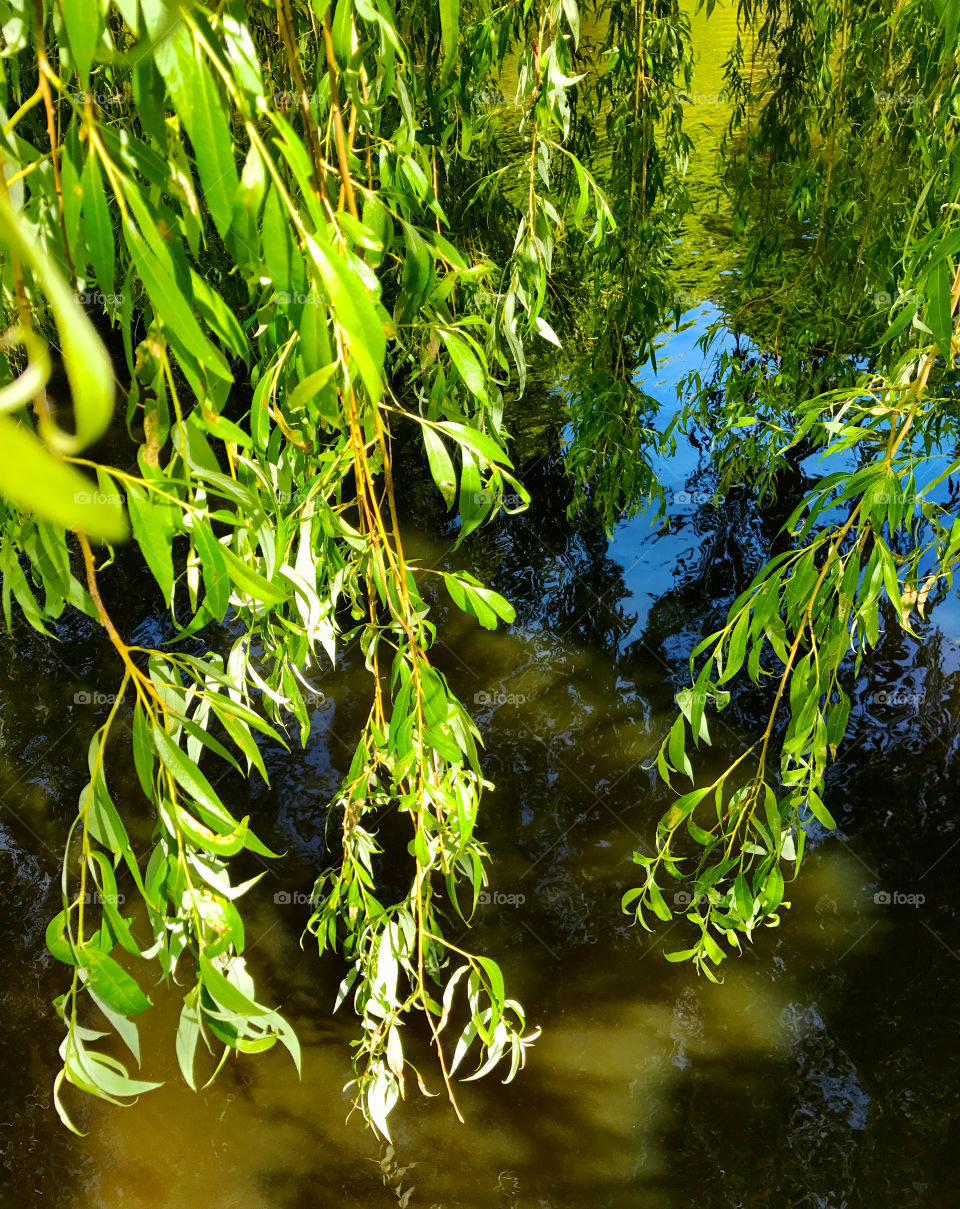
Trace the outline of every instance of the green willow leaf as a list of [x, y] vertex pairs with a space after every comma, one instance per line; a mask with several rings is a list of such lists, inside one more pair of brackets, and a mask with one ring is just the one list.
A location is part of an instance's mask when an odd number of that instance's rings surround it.
[[439, 335], [445, 345], [458, 372], [471, 394], [485, 407], [490, 407], [490, 402], [486, 384], [486, 375], [476, 355], [466, 340], [452, 331], [440, 328]]
[[155, 40], [154, 61], [166, 84], [175, 109], [190, 139], [206, 202], [219, 234], [224, 237], [232, 224], [234, 200], [239, 184], [228, 117], [210, 67], [202, 59], [187, 26], [180, 17], [175, 6], [164, 12], [163, 7], [152, 3], [144, 6], [147, 28]]
[[123, 969], [115, 959], [95, 948], [84, 946], [78, 950], [80, 968], [85, 970], [90, 985], [99, 997], [113, 1009], [125, 1016], [133, 1016], [141, 1013], [151, 1006], [151, 1001], [141, 989], [133, 977]]
[[197, 1006], [198, 988], [193, 988], [184, 998], [180, 1016], [176, 1039], [176, 1049], [179, 1066], [185, 1080], [193, 1091], [197, 1090], [194, 1073], [195, 1056], [200, 1035], [201, 1017]]
[[77, 960], [74, 950], [65, 936], [66, 918], [65, 912], [61, 911], [51, 920], [46, 929], [45, 940], [48, 949], [57, 960], [70, 965], [77, 965]]
[[206, 602], [214, 618], [219, 621], [223, 619], [229, 605], [230, 583], [224, 547], [214, 536], [208, 521], [195, 517], [191, 532], [201, 564], [204, 584], [207, 593]]
[[171, 522], [168, 509], [164, 506], [156, 507], [145, 492], [135, 484], [129, 483], [127, 489], [127, 501], [134, 536], [159, 586], [165, 602], [172, 601], [174, 576], [172, 553], [172, 543], [174, 528]]
[[124, 226], [124, 235], [131, 255], [160, 321], [187, 354], [192, 355], [201, 367], [208, 369], [219, 377], [230, 380], [230, 373], [222, 357], [203, 332], [168, 266], [157, 257], [137, 229], [128, 224]]
[[113, 228], [99, 165], [95, 154], [91, 152], [84, 163], [81, 185], [83, 198], [82, 209], [83, 231], [90, 261], [95, 273], [97, 285], [104, 294], [114, 295], [115, 285], [115, 252]]
[[[74, 410], [75, 432], [70, 434], [41, 417], [41, 432], [45, 441], [64, 453], [75, 453], [101, 436], [109, 424], [113, 409], [114, 393], [113, 369], [106, 348], [72, 292], [31, 234], [5, 194], [0, 193], [0, 243], [11, 251], [32, 270], [48, 301], [56, 324], [62, 360], [70, 387]], [[124, 536], [114, 529], [115, 539]], [[2, 443], [6, 451], [8, 437]], [[51, 515], [39, 508], [41, 515]]]
[[125, 540], [129, 532], [117, 495], [114, 499], [103, 499], [97, 487], [72, 467], [55, 459], [25, 427], [9, 417], [0, 414], [0, 446], [4, 450], [0, 462], [0, 492], [18, 506], [66, 528], [78, 528], [97, 540], [114, 542]]
[[431, 474], [448, 507], [452, 506], [456, 497], [456, 476], [452, 460], [442, 440], [430, 427], [425, 425], [422, 429]]
[[289, 593], [267, 579], [243, 560], [228, 546], [221, 544], [221, 553], [226, 565], [227, 574], [234, 585], [239, 591], [272, 607], [276, 607], [285, 603], [289, 598]]
[[448, 435], [460, 445], [470, 450], [488, 463], [510, 466], [510, 462], [506, 454], [493, 438], [485, 433], [458, 422], [446, 421], [438, 423], [434, 426]]
[[443, 76], [449, 75], [454, 68], [458, 47], [460, 34], [459, 19], [459, 0], [440, 0], [441, 36], [444, 53]]
[[207, 779], [198, 767], [178, 745], [173, 742], [162, 727], [153, 725], [153, 739], [158, 756], [184, 790], [223, 827], [232, 832], [237, 828], [238, 822], [226, 809]]
[[99, 41], [103, 27], [103, 21], [99, 4], [91, 5], [83, 0], [60, 0], [65, 25], [77, 71], [84, 88], [88, 88], [90, 81], [90, 69], [95, 49]]
[[206, 957], [201, 955], [199, 963], [202, 983], [205, 990], [227, 1011], [243, 1017], [253, 1017], [274, 1016], [270, 1010], [258, 1004], [248, 996]]

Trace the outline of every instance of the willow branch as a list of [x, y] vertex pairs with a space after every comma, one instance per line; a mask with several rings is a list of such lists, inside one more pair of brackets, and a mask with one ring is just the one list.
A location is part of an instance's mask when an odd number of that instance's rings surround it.
[[71, 278], [76, 282], [76, 273], [68, 241], [63, 200], [62, 183], [58, 151], [58, 141], [55, 110], [48, 76], [52, 73], [46, 55], [42, 0], [35, 0], [35, 31], [39, 79], [38, 88], [41, 93], [45, 109], [47, 130], [50, 143], [53, 174], [66, 260]]
[[289, 68], [297, 93], [303, 120], [304, 128], [311, 155], [315, 188], [326, 209], [330, 209], [324, 176], [324, 169], [316, 120], [311, 108], [297, 48], [289, 0], [277, 0], [278, 23], [285, 49]]
[[166, 710], [166, 703], [161, 699], [152, 682], [134, 663], [130, 656], [129, 649], [120, 636], [103, 603], [96, 577], [96, 569], [93, 554], [88, 539], [81, 529], [77, 528], [73, 530], [80, 544], [84, 560], [88, 590], [97, 612], [112, 644], [120, 656], [127, 671], [132, 677], [136, 685], [143, 685], [162, 707]]
[[340, 101], [340, 79], [333, 46], [330, 10], [325, 13], [323, 27], [328, 75], [330, 86], [330, 100], [333, 119], [341, 183], [341, 209], [344, 199], [350, 213], [355, 219], [359, 219], [352, 181], [350, 176], [347, 146]]

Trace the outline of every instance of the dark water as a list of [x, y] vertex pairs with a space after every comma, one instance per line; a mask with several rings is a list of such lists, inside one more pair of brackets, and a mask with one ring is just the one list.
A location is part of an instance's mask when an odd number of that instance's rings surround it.
[[[952, 1205], [950, 1136], [960, 1085], [955, 1046], [960, 940], [955, 891], [960, 835], [956, 835], [958, 614], [950, 602], [935, 610], [916, 643], [892, 627], [860, 680], [852, 732], [831, 775], [828, 802], [841, 831], [814, 844], [779, 930], [766, 931], [716, 988], [660, 957], [663, 940], [628, 927], [617, 902], [634, 880], [633, 848], [649, 837], [667, 799], [644, 766], [672, 717], [672, 695], [685, 681], [686, 655], [760, 563], [778, 525], [736, 494], [716, 507], [695, 446], [685, 446], [664, 471], [674, 528], [659, 536], [642, 517], [621, 526], [610, 543], [590, 524], [568, 525], [559, 456], [560, 396], [546, 392], [516, 409], [517, 457], [535, 499], [528, 514], [502, 520], [454, 556], [431, 493], [412, 484], [411, 540], [428, 564], [468, 566], [516, 602], [517, 624], [492, 636], [437, 604], [444, 636], [435, 657], [479, 718], [495, 793], [488, 796], [483, 831], [494, 855], [491, 890], [513, 900], [484, 906], [471, 943], [502, 958], [509, 980], [544, 1033], [517, 1082], [463, 1085], [464, 1128], [441, 1101], [414, 1100], [396, 1112], [392, 1153], [345, 1116], [350, 1022], [329, 1019], [337, 972], [298, 947], [306, 891], [324, 854], [324, 804], [343, 770], [366, 700], [359, 670], [330, 680], [305, 754], [272, 759], [273, 790], [225, 781], [230, 795], [246, 794], [267, 842], [291, 854], [248, 896], [250, 960], [265, 996], [280, 1001], [306, 1042], [303, 1082], [279, 1053], [234, 1061], [212, 1088], [195, 1097], [176, 1078], [172, 1044], [179, 999], [161, 993], [145, 1038], [145, 1070], [171, 1083], [125, 1111], [95, 1104], [80, 1109], [90, 1136], [73, 1141], [56, 1124], [49, 1097], [60, 1033], [48, 1005], [63, 979], [41, 944], [45, 922], [56, 909], [60, 843], [81, 786], [84, 748], [117, 678], [113, 657], [83, 620], [57, 645], [19, 629], [0, 644], [3, 986], [2, 1204], [155, 1209], [286, 1209], [331, 1204], [595, 1209], [644, 1206]], [[734, 756], [755, 731], [765, 703], [759, 694], [741, 691], [717, 728], [720, 754]], [[710, 313], [705, 307], [694, 327], [671, 340], [658, 388], [669, 402], [676, 376], [700, 361], [692, 342]], [[163, 633], [162, 616], [115, 584], [115, 608], [145, 637]], [[883, 893], [925, 897], [921, 906], [875, 900]], [[875, 703], [877, 692], [898, 693], [903, 704]], [[123, 771], [118, 762], [113, 784], [124, 799]]]
[[[686, 443], [662, 470], [673, 526], [660, 534], [642, 516], [620, 526], [610, 542], [590, 521], [568, 524], [561, 459], [562, 382], [514, 405], [515, 460], [534, 500], [529, 511], [484, 530], [453, 555], [453, 535], [413, 461], [402, 473], [410, 545], [427, 565], [471, 569], [515, 602], [517, 623], [492, 636], [436, 600], [437, 662], [473, 710], [486, 740], [485, 770], [497, 789], [487, 797], [481, 830], [492, 851], [491, 903], [482, 908], [470, 944], [500, 957], [510, 984], [544, 1034], [516, 1082], [462, 1085], [463, 1128], [442, 1100], [413, 1099], [393, 1114], [394, 1148], [382, 1147], [355, 1118], [345, 1124], [351, 1022], [329, 1017], [339, 972], [299, 946], [308, 888], [324, 858], [324, 806], [344, 771], [368, 701], [365, 673], [351, 665], [324, 685], [306, 752], [270, 755], [272, 789], [226, 779], [220, 789], [244, 804], [270, 846], [289, 853], [246, 898], [249, 962], [265, 1000], [280, 1003], [305, 1042], [302, 1082], [280, 1052], [232, 1061], [212, 1088], [194, 1096], [178, 1078], [172, 1048], [180, 997], [158, 990], [144, 1035], [144, 1071], [169, 1083], [130, 1109], [80, 1105], [87, 1138], [71, 1139], [55, 1120], [50, 1095], [61, 1031], [48, 1002], [63, 988], [62, 968], [44, 953], [43, 928], [58, 908], [60, 848], [83, 781], [86, 746], [120, 677], [115, 659], [94, 626], [81, 619], [49, 642], [21, 625], [0, 643], [0, 934], [3, 947], [0, 1205], [90, 1209], [312, 1209], [316, 1206], [494, 1209], [755, 1209], [953, 1206], [959, 1074], [956, 1041], [960, 979], [957, 804], [960, 611], [952, 600], [936, 607], [916, 642], [891, 625], [853, 687], [856, 709], [826, 797], [840, 831], [816, 835], [781, 924], [729, 965], [719, 988], [661, 959], [687, 925], [651, 937], [626, 923], [618, 899], [636, 881], [631, 852], [649, 839], [668, 799], [645, 766], [673, 717], [673, 693], [686, 683], [687, 654], [763, 561], [783, 516], [759, 513], [743, 492], [715, 505], [700, 448]], [[118, 573], [104, 576], [107, 599], [126, 631], [159, 642], [167, 630], [147, 585], [138, 590]], [[702, 363], [694, 339], [717, 312], [706, 302], [665, 349], [660, 378], [645, 385], [671, 408], [679, 376]], [[767, 700], [757, 691], [739, 691], [717, 727], [715, 761], [735, 756], [754, 737]], [[138, 800], [120, 760], [109, 773], [118, 802]]]

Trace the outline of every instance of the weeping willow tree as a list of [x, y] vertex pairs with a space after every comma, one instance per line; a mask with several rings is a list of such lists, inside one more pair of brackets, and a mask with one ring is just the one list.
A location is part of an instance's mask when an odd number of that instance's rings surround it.
[[[787, 883], [799, 872], [810, 824], [836, 827], [825, 789], [826, 768], [841, 744], [850, 719], [852, 690], [884, 628], [898, 627], [914, 639], [929, 607], [949, 592], [960, 551], [960, 519], [937, 491], [957, 474], [956, 378], [960, 180], [958, 39], [960, 7], [954, 0], [919, 0], [886, 7], [852, 0], [781, 4], [742, 0], [726, 77], [734, 107], [722, 164], [744, 249], [734, 312], [704, 337], [705, 348], [725, 329], [742, 338], [720, 351], [710, 378], [691, 376], [679, 421], [709, 430], [711, 466], [722, 486], [740, 485], [768, 502], [791, 475], [809, 483], [785, 525], [775, 553], [731, 606], [724, 627], [703, 639], [690, 656], [691, 687], [678, 694], [680, 711], [656, 758], [661, 776], [679, 795], [659, 823], [651, 850], [635, 854], [645, 878], [623, 898], [640, 920], [674, 918], [663, 889], [677, 879], [689, 879], [691, 943], [668, 956], [693, 961], [707, 976], [760, 925], [777, 925]], [[753, 743], [706, 785], [690, 758], [709, 735], [709, 714], [727, 705], [735, 685], [747, 680], [766, 694], [767, 723]]]
[[[356, 648], [369, 675], [369, 713], [331, 811], [341, 830], [335, 865], [319, 870], [306, 929], [345, 964], [338, 997], [356, 1011], [355, 1096], [378, 1131], [414, 1079], [425, 1090], [492, 1071], [513, 1077], [534, 1037], [495, 960], [449, 939], [469, 922], [488, 873], [479, 812], [484, 781], [475, 724], [429, 656], [436, 635], [422, 589], [437, 574], [454, 605], [490, 629], [513, 619], [511, 604], [470, 575], [423, 568], [404, 551], [393, 472], [395, 439], [415, 440], [463, 541], [525, 490], [512, 474], [503, 392], [524, 387], [529, 347], [568, 344], [575, 508], [596, 509], [607, 528], [658, 492], [649, 453], [669, 437], [636, 380], [674, 308], [670, 253], [688, 207], [679, 87], [689, 86], [693, 59], [688, 20], [674, 0], [601, 1], [582, 15], [575, 1], [289, 0], [184, 4], [171, 0], [0, 1], [0, 281], [8, 321], [0, 363], [0, 566], [4, 614], [46, 633], [76, 609], [101, 625], [116, 653], [117, 694], [89, 747], [89, 776], [65, 845], [61, 910], [48, 928], [48, 946], [65, 967], [57, 1109], [72, 1128], [64, 1084], [120, 1104], [157, 1086], [102, 1045], [104, 1021], [140, 1064], [138, 1020], [149, 1008], [143, 961], [160, 981], [186, 983], [175, 1052], [191, 1087], [229, 1056], [284, 1045], [299, 1064], [295, 1031], [258, 993], [244, 959], [242, 852], [275, 860], [246, 815], [214, 788], [229, 767], [266, 779], [262, 742], [307, 741], [311, 677]], [[838, 349], [873, 352], [869, 373], [842, 393], [785, 392], [774, 338], [761, 375], [727, 364], [714, 458], [727, 478], [768, 483], [799, 442], [854, 450], [858, 468], [823, 478], [792, 520], [790, 548], [771, 562], [713, 637], [658, 762], [665, 779], [695, 775], [689, 754], [736, 676], [773, 685], [769, 726], [756, 745], [714, 784], [679, 796], [625, 906], [669, 918], [660, 884], [685, 873], [696, 845], [698, 943], [684, 952], [710, 974], [729, 941], [776, 917], [810, 817], [829, 822], [821, 781], [850, 712], [843, 671], [876, 641], [882, 599], [903, 625], [948, 583], [960, 535], [915, 480], [943, 425], [959, 282], [953, 276], [957, 3], [908, 0], [892, 15], [839, 3], [788, 6], [756, 1], [740, 8], [740, 26], [775, 69], [763, 79], [743, 75], [743, 46], [733, 46], [728, 78], [738, 98], [725, 161], [745, 243], [746, 283], [787, 196], [802, 248], [795, 289], [830, 285], [848, 254], [835, 231], [853, 229], [870, 280], [928, 297], [900, 307], [888, 332], [848, 317]], [[115, 544], [131, 542], [161, 595], [177, 640], [155, 650], [131, 643], [100, 592]], [[886, 73], [874, 89], [899, 97], [922, 64], [924, 101], [909, 112], [852, 103], [881, 59]], [[383, 853], [377, 824], [391, 807], [407, 822], [407, 847]], [[141, 800], [114, 800], [111, 770], [126, 760], [134, 767]], [[118, 878], [135, 888], [149, 943], [118, 909]], [[875, 207], [857, 200], [877, 154], [887, 173]], [[436, 1069], [418, 1070], [410, 1058], [416, 1028], [429, 1039]], [[584, 306], [564, 307], [557, 281], [585, 281]], [[690, 397], [690, 421], [718, 392], [706, 382]], [[517, 96], [494, 101], [509, 58]], [[225, 654], [190, 639], [228, 635]], [[145, 852], [132, 839], [146, 818], [153, 831]], [[597, 120], [615, 153], [597, 154]]]
[[[152, 1001], [124, 964], [124, 954], [152, 962], [160, 979], [188, 979], [175, 1046], [185, 1080], [196, 1086], [201, 1046], [224, 1056], [284, 1045], [299, 1064], [297, 1037], [278, 1011], [260, 1000], [245, 962], [240, 897], [253, 888], [231, 874], [231, 859], [243, 850], [273, 859], [245, 816], [213, 788], [223, 766], [267, 777], [257, 738], [310, 733], [304, 686], [347, 645], [360, 649], [370, 677], [370, 712], [333, 808], [342, 821], [338, 863], [318, 872], [308, 932], [346, 961], [339, 1000], [352, 1002], [361, 1031], [354, 1052], [357, 1102], [379, 1130], [412, 1077], [402, 1026], [421, 1017], [451, 1101], [457, 1068], [517, 1072], [532, 1037], [494, 959], [461, 949], [446, 937], [452, 920], [469, 920], [486, 877], [486, 850], [476, 827], [483, 782], [474, 723], [428, 655], [435, 631], [421, 593], [426, 573], [404, 553], [391, 467], [394, 433], [417, 433], [438, 492], [459, 515], [460, 541], [499, 512], [504, 491], [527, 498], [511, 473], [501, 391], [512, 374], [523, 378], [529, 334], [557, 339], [541, 315], [553, 250], [567, 218], [600, 239], [613, 220], [590, 174], [574, 160], [578, 201], [550, 201], [550, 168], [564, 156], [580, 18], [571, 1], [512, 6], [348, 0], [263, 4], [61, 1], [1, 5], [3, 294], [11, 320], [3, 350], [0, 564], [7, 626], [14, 609], [42, 633], [73, 608], [99, 621], [117, 652], [118, 684], [111, 711], [89, 742], [89, 780], [65, 845], [62, 910], [50, 924], [47, 944], [68, 970], [56, 1008], [66, 1028], [55, 1102], [68, 1125], [63, 1082], [120, 1104], [154, 1087], [98, 1045], [104, 1019], [139, 1062], [138, 1019]], [[472, 95], [494, 79], [507, 53], [519, 58], [518, 114], [528, 150], [521, 204], [505, 189], [502, 213], [517, 216], [514, 246], [499, 263], [451, 238], [447, 182], [468, 179], [492, 133], [475, 117]], [[159, 588], [179, 641], [157, 650], [130, 644], [103, 604], [101, 545], [132, 539]], [[467, 574], [441, 575], [452, 602], [489, 629], [514, 616], [509, 603]], [[406, 891], [389, 897], [377, 872], [377, 820], [390, 805], [409, 821], [408, 850], [390, 854], [393, 883], [404, 860]], [[128, 732], [142, 802], [114, 802], [108, 771], [124, 739]], [[135, 885], [152, 936], [144, 946], [116, 905], [118, 874]], [[234, 639], [227, 654], [192, 654], [186, 640], [228, 617]], [[115, 404], [127, 431], [115, 460], [84, 455], [109, 430]], [[133, 851], [131, 821], [149, 811], [155, 824], [147, 853]], [[100, 335], [109, 327], [121, 334], [124, 362], [112, 366]], [[51, 385], [51, 346], [62, 363], [68, 390]]]
[[[647, 365], [657, 372], [656, 347], [677, 296], [673, 270], [673, 248], [691, 205], [685, 176], [693, 144], [683, 129], [683, 96], [691, 84], [694, 60], [688, 15], [676, 0], [638, 0], [601, 6], [606, 21], [595, 54], [596, 67], [582, 87], [586, 96], [574, 146], [584, 162], [593, 167], [609, 201], [616, 226], [597, 249], [571, 237], [567, 261], [590, 287], [577, 316], [582, 355], [571, 360], [566, 386], [572, 428], [564, 459], [572, 481], [571, 517], [587, 510], [598, 512], [608, 532], [621, 519], [634, 515], [654, 496], [664, 506], [664, 497], [650, 458], [664, 443], [656, 428], [657, 402], [643, 388], [639, 372]], [[597, 140], [595, 114], [601, 114], [605, 138]]]

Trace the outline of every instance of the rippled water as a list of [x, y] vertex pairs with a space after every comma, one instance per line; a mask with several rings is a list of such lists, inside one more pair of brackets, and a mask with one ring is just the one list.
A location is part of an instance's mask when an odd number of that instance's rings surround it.
[[[665, 938], [629, 928], [618, 899], [637, 880], [631, 852], [648, 839], [668, 799], [645, 766], [669, 724], [692, 644], [712, 628], [764, 558], [783, 516], [758, 513], [744, 492], [715, 505], [697, 444], [684, 444], [663, 472], [674, 524], [659, 533], [642, 516], [620, 526], [610, 541], [591, 522], [568, 523], [559, 450], [564, 413], [560, 389], [533, 394], [513, 406], [516, 462], [534, 498], [530, 510], [480, 532], [456, 555], [441, 506], [412, 463], [403, 485], [410, 545], [428, 565], [468, 567], [516, 603], [517, 623], [491, 636], [437, 600], [438, 663], [473, 710], [486, 740], [485, 770], [495, 785], [481, 828], [493, 855], [491, 894], [470, 941], [496, 956], [543, 1034], [517, 1082], [462, 1085], [463, 1128], [442, 1100], [415, 1099], [394, 1113], [394, 1148], [382, 1147], [355, 1118], [345, 1123], [350, 1021], [330, 1018], [338, 971], [299, 946], [305, 895], [324, 856], [324, 806], [344, 770], [367, 703], [363, 670], [350, 666], [326, 684], [306, 752], [271, 755], [272, 789], [225, 780], [270, 846], [289, 853], [247, 898], [250, 962], [266, 1000], [279, 1002], [305, 1042], [302, 1082], [281, 1052], [232, 1061], [214, 1086], [196, 1096], [178, 1078], [172, 1048], [180, 997], [161, 992], [144, 1028], [144, 1069], [170, 1083], [127, 1110], [89, 1103], [81, 1111], [89, 1137], [72, 1140], [55, 1121], [50, 1095], [60, 1031], [49, 1005], [64, 979], [42, 944], [45, 923], [57, 909], [60, 848], [81, 787], [86, 746], [119, 673], [96, 628], [81, 617], [51, 643], [20, 626], [0, 643], [0, 931], [4, 951], [0, 1204], [78, 1209], [304, 1209], [322, 1206], [470, 1209], [757, 1209], [946, 1206], [956, 1203], [952, 1142], [960, 1078], [955, 1040], [960, 986], [957, 805], [960, 612], [952, 600], [936, 608], [915, 641], [891, 627], [861, 673], [849, 737], [830, 775], [828, 801], [840, 831], [816, 836], [799, 881], [787, 890], [794, 907], [712, 986], [660, 956]], [[702, 361], [694, 340], [717, 311], [705, 302], [665, 348], [660, 378], [646, 386], [672, 408], [677, 378]], [[157, 641], [166, 626], [149, 589], [116, 576], [106, 596], [127, 630]], [[717, 727], [717, 760], [737, 754], [756, 732], [766, 701], [761, 692], [739, 691]], [[110, 774], [121, 802], [126, 772], [120, 764]]]

